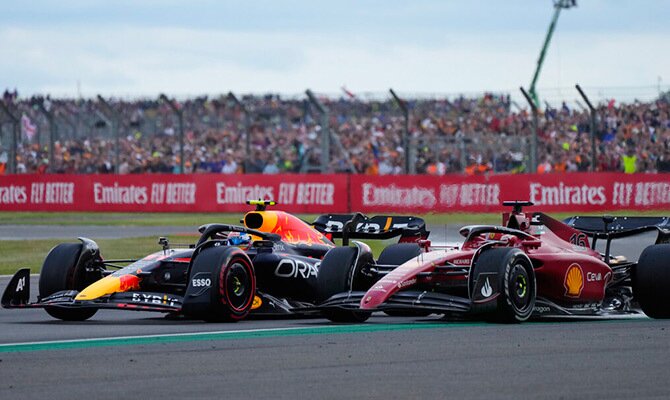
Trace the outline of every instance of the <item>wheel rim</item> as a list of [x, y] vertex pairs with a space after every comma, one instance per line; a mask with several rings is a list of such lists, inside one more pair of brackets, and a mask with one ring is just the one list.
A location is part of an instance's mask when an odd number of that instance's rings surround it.
[[248, 302], [249, 295], [250, 277], [246, 266], [238, 262], [236, 262], [229, 266], [226, 278], [226, 287], [230, 304], [234, 309], [239, 310], [243, 309]]
[[515, 264], [511, 271], [509, 283], [510, 283], [510, 293], [513, 307], [517, 310], [521, 312], [525, 311], [529, 305], [531, 297], [531, 289], [529, 285], [529, 277], [526, 268], [520, 264]]

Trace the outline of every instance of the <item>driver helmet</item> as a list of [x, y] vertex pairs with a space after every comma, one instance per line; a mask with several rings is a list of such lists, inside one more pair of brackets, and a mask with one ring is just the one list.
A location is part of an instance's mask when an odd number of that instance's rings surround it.
[[251, 241], [251, 237], [249, 234], [245, 233], [236, 232], [232, 232], [228, 234], [228, 243], [235, 246], [246, 245], [250, 243]]

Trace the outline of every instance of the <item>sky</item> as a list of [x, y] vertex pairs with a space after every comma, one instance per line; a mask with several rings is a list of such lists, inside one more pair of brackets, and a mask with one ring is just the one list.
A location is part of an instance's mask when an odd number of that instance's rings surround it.
[[[390, 87], [404, 96], [478, 93], [484, 91], [519, 93], [519, 86], [529, 86], [554, 9], [552, 0], [415, 0], [411, 1], [371, 0], [305, 1], [301, 0], [231, 1], [118, 0], [114, 1], [76, 0], [48, 1], [3, 1], [0, 14], [0, 89], [16, 88], [22, 96], [48, 93], [58, 96], [131, 96], [154, 97], [163, 92], [175, 96], [214, 95], [231, 91], [241, 94], [279, 93], [298, 96], [309, 88], [318, 93], [339, 95], [344, 87], [356, 94], [385, 94]], [[670, 0], [578, 0], [578, 7], [562, 10], [537, 86], [542, 97], [549, 99], [578, 97], [573, 85], [578, 83], [595, 97], [649, 97], [670, 86], [670, 53], [667, 49], [670, 36]]]

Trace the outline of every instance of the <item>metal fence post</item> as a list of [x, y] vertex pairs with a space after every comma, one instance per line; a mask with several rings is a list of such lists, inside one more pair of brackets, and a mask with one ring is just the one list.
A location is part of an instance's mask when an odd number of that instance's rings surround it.
[[526, 99], [532, 110], [533, 118], [533, 134], [531, 138], [531, 145], [530, 154], [529, 161], [530, 159], [529, 173], [536, 173], [538, 164], [537, 160], [538, 130], [539, 132], [538, 112], [537, 108], [533, 100], [525, 90], [523, 87], [519, 87], [522, 93]]
[[248, 110], [244, 104], [230, 91], [227, 96], [235, 105], [241, 109], [244, 115], [245, 133], [245, 149], [246, 157], [244, 163], [244, 172], [249, 173], [251, 158], [252, 158], [251, 149], [251, 141], [250, 120], [250, 116]]
[[403, 148], [405, 152], [405, 174], [416, 174], [416, 163], [414, 158], [413, 147], [415, 146], [411, 146], [411, 139], [409, 131], [409, 110], [405, 101], [398, 96], [397, 95], [392, 88], [389, 91], [397, 104], [403, 112], [404, 120]]
[[328, 173], [330, 166], [330, 140], [329, 117], [329, 112], [325, 106], [319, 101], [310, 89], [307, 89], [305, 93], [308, 97], [310, 101], [317, 109], [321, 115], [322, 140], [321, 147], [321, 173]]
[[114, 171], [117, 175], [119, 173], [120, 161], [120, 145], [119, 122], [119, 115], [117, 111], [100, 95], [97, 96], [98, 102], [104, 107], [103, 113], [111, 123], [111, 129], [114, 136], [115, 142], [115, 152]]
[[70, 139], [77, 138], [77, 130], [78, 130], [76, 122], [73, 120], [68, 116], [65, 114], [61, 113], [58, 115], [60, 119], [72, 129], [70, 134], [66, 135], [67, 130], [65, 128], [59, 135], [59, 139], [63, 138], [64, 140], [66, 136], [70, 138]]
[[465, 141], [463, 136], [458, 137], [458, 143], [460, 151], [460, 159], [461, 167], [460, 169], [462, 173], [466, 171], [467, 163], [466, 148]]
[[184, 137], [183, 114], [183, 110], [178, 107], [175, 101], [170, 99], [164, 94], [160, 94], [160, 99], [167, 103], [176, 115], [177, 113], [179, 128], [179, 138], [180, 160], [180, 173], [184, 175]]
[[54, 166], [54, 145], [57, 135], [57, 127], [54, 120], [54, 116], [52, 111], [45, 106], [44, 102], [44, 98], [39, 97], [32, 100], [33, 105], [37, 105], [39, 109], [46, 118], [49, 125], [49, 170], [53, 172], [55, 167]]
[[19, 131], [20, 127], [20, 119], [10, 108], [4, 101], [0, 101], [0, 108], [10, 119], [12, 123], [12, 142], [10, 147], [8, 163], [9, 163], [9, 173], [14, 174], [17, 172], [17, 165], [16, 161], [18, 153], [18, 144], [20, 133]]
[[593, 106], [589, 99], [583, 91], [579, 84], [574, 85], [586, 103], [590, 111], [590, 120], [591, 142], [591, 172], [596, 170], [596, 140], [596, 136], [595, 132], [596, 128], [596, 110]]

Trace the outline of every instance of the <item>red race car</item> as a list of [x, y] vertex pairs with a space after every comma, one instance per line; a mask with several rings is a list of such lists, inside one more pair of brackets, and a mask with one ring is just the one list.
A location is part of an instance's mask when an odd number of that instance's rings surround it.
[[[542, 213], [525, 214], [521, 209], [534, 203], [514, 201], [502, 203], [513, 211], [504, 213], [502, 226], [476, 225], [463, 227], [459, 232], [466, 238], [461, 245], [433, 248], [428, 240], [420, 241], [423, 252], [398, 266], [387, 266], [372, 262], [359, 262], [372, 259], [361, 254], [361, 246], [339, 248], [327, 254], [322, 262], [319, 280], [328, 280], [330, 270], [336, 276], [340, 260], [353, 260], [349, 267], [350, 291], [342, 293], [323, 293], [328, 296], [318, 307], [333, 321], [365, 321], [373, 311], [384, 311], [393, 315], [424, 315], [435, 313], [461, 317], [465, 316], [503, 322], [521, 322], [533, 317], [558, 316], [607, 316], [637, 312], [636, 307], [652, 318], [670, 318], [670, 244], [669, 218], [662, 217], [573, 217], [563, 223]], [[637, 262], [610, 255], [613, 240], [656, 231], [655, 243], [644, 249]], [[384, 251], [403, 251], [402, 247], [417, 244], [398, 244]]]

